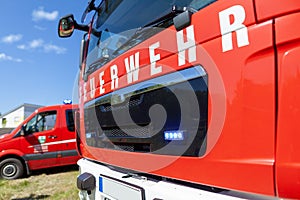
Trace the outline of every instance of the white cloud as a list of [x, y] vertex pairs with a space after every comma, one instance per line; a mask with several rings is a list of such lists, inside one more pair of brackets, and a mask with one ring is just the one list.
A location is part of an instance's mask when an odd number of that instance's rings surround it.
[[18, 62], [22, 62], [22, 60], [18, 58], [14, 58], [5, 54], [6, 53], [0, 53], [0, 61], [11, 61]]
[[40, 26], [34, 25], [34, 28], [40, 30], [40, 31], [44, 31], [48, 29], [47, 28]]
[[26, 46], [24, 45], [18, 45], [17, 48], [20, 49], [25, 50], [26, 48]]
[[66, 51], [66, 48], [61, 47], [54, 45], [50, 44], [46, 44], [45, 46], [44, 44], [44, 48], [45, 52], [51, 52], [53, 51], [57, 54], [62, 54], [66, 53], [67, 49]]
[[34, 48], [42, 47], [44, 43], [45, 42], [41, 39], [37, 39], [35, 40], [34, 40], [30, 42], [28, 47], [31, 49], [36, 49]]
[[46, 53], [53, 52], [55, 52], [57, 54], [62, 54], [66, 53], [67, 49], [62, 47], [57, 46], [52, 44], [47, 44], [41, 39], [36, 39], [34, 40], [33, 40], [27, 44], [18, 45], [17, 48], [23, 50], [41, 49]]
[[0, 40], [4, 43], [11, 43], [16, 42], [21, 40], [23, 36], [20, 34], [11, 34], [9, 35], [4, 37]]
[[26, 44], [18, 45], [17, 48], [23, 50], [35, 49], [43, 46], [44, 42], [42, 39], [36, 39], [29, 42], [29, 43], [25, 45]]
[[59, 11], [46, 12], [43, 7], [39, 7], [37, 10], [33, 10], [32, 15], [32, 20], [34, 21], [47, 20], [52, 21], [57, 19], [59, 13], [57, 12]]

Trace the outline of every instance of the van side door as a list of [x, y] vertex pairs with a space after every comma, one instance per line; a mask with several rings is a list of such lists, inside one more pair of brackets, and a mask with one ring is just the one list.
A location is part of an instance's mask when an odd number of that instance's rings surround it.
[[49, 111], [45, 111], [38, 113], [31, 119], [28, 122], [23, 128], [24, 136], [21, 142], [25, 155], [25, 160], [28, 162], [30, 169], [36, 169], [53, 166], [57, 165], [57, 153], [58, 149], [56, 144], [60, 141], [60, 135], [59, 126], [60, 128], [59, 113], [55, 110], [51, 110]]

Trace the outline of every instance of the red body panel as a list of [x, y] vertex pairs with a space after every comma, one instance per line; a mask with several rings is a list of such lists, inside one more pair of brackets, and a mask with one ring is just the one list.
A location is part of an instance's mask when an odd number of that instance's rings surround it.
[[300, 113], [300, 66], [299, 62], [300, 52], [300, 27], [294, 25], [300, 22], [300, 14], [297, 13], [278, 18], [275, 23], [276, 31], [276, 39], [278, 51], [278, 59], [277, 57], [278, 66], [278, 123], [276, 161], [276, 173], [277, 191], [279, 196], [290, 198], [300, 198], [300, 192], [299, 194], [300, 184], [300, 135], [299, 137], [300, 129], [298, 124]]
[[[83, 157], [109, 164], [129, 169], [190, 182], [225, 188], [274, 196], [299, 198], [300, 139], [297, 134], [300, 130], [297, 124], [300, 114], [300, 97], [297, 91], [300, 89], [299, 56], [300, 52], [299, 41], [300, 30], [297, 25], [300, 19], [300, 14], [280, 17], [274, 20], [271, 18], [300, 10], [299, 1], [265, 1], [237, 0], [229, 1], [221, 0], [193, 15], [191, 25], [195, 34], [197, 56], [196, 60], [179, 66], [176, 42], [176, 31], [174, 27], [170, 27], [135, 47], [90, 75], [88, 82], [80, 81], [80, 89], [81, 103], [79, 107], [80, 111], [81, 143], [80, 147]], [[196, 158], [135, 153], [95, 148], [85, 145], [84, 112], [84, 103], [111, 92], [110, 66], [118, 65], [119, 81], [119, 89], [128, 86], [124, 64], [124, 59], [139, 52], [140, 66], [138, 83], [174, 71], [200, 64], [208, 72], [209, 102], [209, 125], [207, 135], [207, 150], [204, 156]], [[219, 12], [236, 5], [242, 6], [245, 10], [246, 16], [243, 24], [247, 27], [249, 44], [241, 47], [238, 43], [236, 31], [232, 33], [233, 48], [228, 51], [222, 51], [222, 39]], [[150, 76], [149, 46], [159, 41], [160, 47], [155, 54], [161, 54], [161, 59], [157, 62], [157, 66], [163, 66], [162, 72], [154, 76]], [[100, 94], [100, 82], [98, 76], [103, 71], [105, 93]], [[95, 80], [96, 93], [93, 97], [91, 93], [90, 80]], [[188, 29], [183, 29], [185, 37]]]
[[300, 1], [296, 0], [283, 0], [285, 1], [279, 0], [254, 0], [257, 15], [257, 19], [260, 21], [266, 20], [272, 18], [300, 11]]

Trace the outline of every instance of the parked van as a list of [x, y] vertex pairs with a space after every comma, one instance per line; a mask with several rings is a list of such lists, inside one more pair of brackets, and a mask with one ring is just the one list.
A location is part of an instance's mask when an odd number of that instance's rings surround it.
[[79, 158], [76, 148], [74, 120], [73, 113], [77, 108], [75, 105], [68, 104], [64, 105], [59, 105], [42, 107], [38, 109], [27, 118], [16, 128], [9, 133], [0, 136], [0, 176], [5, 179], [16, 179], [26, 174], [29, 175], [32, 170], [52, 167], [56, 166], [71, 165], [75, 164]]

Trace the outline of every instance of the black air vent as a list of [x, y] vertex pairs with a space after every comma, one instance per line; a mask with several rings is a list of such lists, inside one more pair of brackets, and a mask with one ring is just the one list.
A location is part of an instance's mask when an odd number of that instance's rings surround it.
[[[207, 75], [202, 68], [196, 67], [180, 71], [180, 79], [171, 74], [152, 80], [153, 84], [145, 82], [134, 88], [141, 88], [133, 92], [130, 87], [120, 91], [112, 97], [108, 95], [99, 98], [85, 105], [85, 122], [86, 140], [87, 144], [94, 147], [142, 153], [151, 153], [167, 155], [200, 156], [204, 154], [206, 145], [208, 94], [207, 79]], [[152, 119], [149, 115], [149, 111], [152, 107], [158, 105], [164, 108], [166, 116], [164, 125], [160, 115], [155, 113]], [[122, 101], [114, 98], [118, 98], [119, 94]], [[179, 133], [182, 138], [176, 138]], [[114, 102], [109, 104], [109, 99]], [[126, 92], [131, 91], [130, 96]]]

